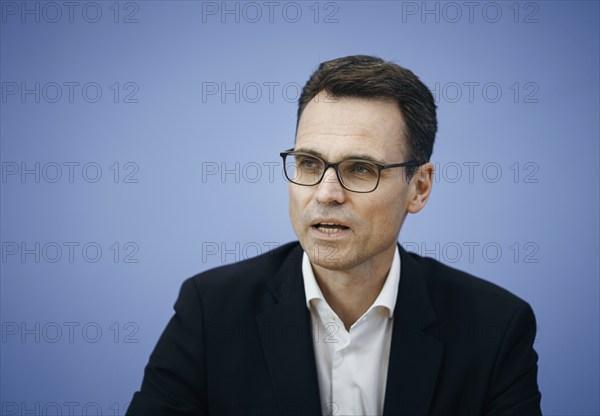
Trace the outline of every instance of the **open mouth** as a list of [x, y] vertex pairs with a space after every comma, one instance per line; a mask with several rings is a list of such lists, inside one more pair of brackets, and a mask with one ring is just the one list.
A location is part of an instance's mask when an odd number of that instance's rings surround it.
[[314, 228], [321, 232], [329, 234], [334, 234], [349, 229], [349, 227], [340, 224], [332, 223], [318, 223], [313, 225]]

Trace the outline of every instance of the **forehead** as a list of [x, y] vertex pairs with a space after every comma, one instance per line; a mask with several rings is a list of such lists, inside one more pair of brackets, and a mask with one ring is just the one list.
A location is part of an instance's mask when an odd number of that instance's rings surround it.
[[389, 101], [348, 97], [340, 98], [333, 98], [321, 93], [308, 103], [303, 112], [298, 125], [295, 148], [299, 150], [313, 150], [331, 158], [335, 158], [351, 156], [356, 154], [367, 155], [382, 161], [398, 161], [404, 153], [404, 140], [405, 124], [401, 113], [396, 103]]

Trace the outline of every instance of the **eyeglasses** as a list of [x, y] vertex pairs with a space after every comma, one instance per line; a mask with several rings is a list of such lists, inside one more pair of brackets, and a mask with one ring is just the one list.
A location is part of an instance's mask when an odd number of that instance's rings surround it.
[[331, 163], [309, 153], [297, 152], [290, 149], [279, 154], [283, 160], [284, 172], [287, 179], [294, 184], [305, 186], [313, 186], [319, 184], [325, 176], [325, 172], [331, 167], [335, 170], [338, 179], [341, 185], [349, 191], [361, 193], [366, 193], [373, 192], [377, 187], [379, 183], [382, 169], [386, 169], [399, 167], [420, 166], [422, 163], [415, 161], [393, 164], [382, 164], [367, 160], [350, 158], [336, 163]]

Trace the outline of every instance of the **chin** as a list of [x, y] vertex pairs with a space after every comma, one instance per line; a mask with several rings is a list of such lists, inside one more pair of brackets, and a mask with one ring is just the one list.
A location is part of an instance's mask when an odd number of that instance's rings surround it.
[[323, 242], [319, 242], [308, 248], [306, 251], [312, 264], [329, 270], [334, 270], [338, 271], [345, 270], [355, 267], [357, 264], [357, 256], [352, 256], [351, 253], [341, 253], [339, 249], [332, 243]]

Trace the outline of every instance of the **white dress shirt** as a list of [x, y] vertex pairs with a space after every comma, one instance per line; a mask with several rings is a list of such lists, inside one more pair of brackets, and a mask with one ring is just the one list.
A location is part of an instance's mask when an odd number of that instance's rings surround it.
[[310, 310], [312, 321], [312, 332], [322, 410], [323, 415], [343, 416], [348, 415], [381, 415], [383, 410], [393, 324], [393, 313], [396, 301], [400, 276], [400, 258], [397, 246], [391, 267], [382, 289], [374, 302], [364, 314], [347, 331], [342, 321], [327, 303], [317, 282], [307, 254], [303, 254], [302, 269], [307, 306]]

